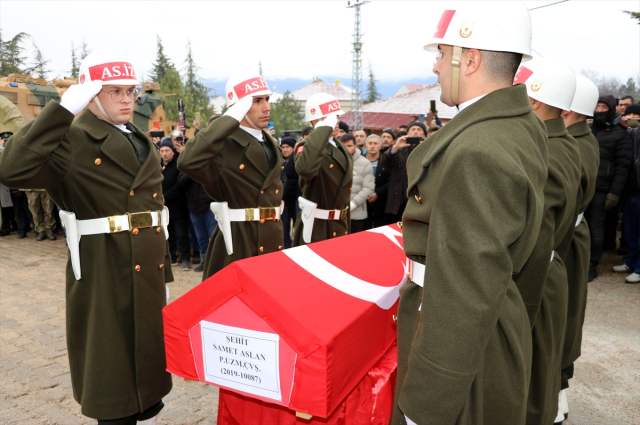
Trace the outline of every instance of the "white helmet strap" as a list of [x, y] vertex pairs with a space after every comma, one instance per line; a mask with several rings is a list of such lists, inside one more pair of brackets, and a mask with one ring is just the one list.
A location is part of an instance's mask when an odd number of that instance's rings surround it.
[[455, 106], [459, 104], [459, 91], [460, 69], [461, 61], [462, 47], [458, 46], [453, 46], [451, 65], [452, 65], [451, 93], [452, 98], [452, 102]]
[[248, 115], [244, 115], [246, 116], [244, 117], [248, 123], [249, 123], [252, 128], [259, 130], [262, 130], [256, 126], [251, 120]]
[[114, 122], [108, 115], [101, 104], [100, 100], [99, 100], [98, 96], [95, 96], [94, 100], [95, 100], [97, 106], [103, 116], [104, 119], [109, 122]]

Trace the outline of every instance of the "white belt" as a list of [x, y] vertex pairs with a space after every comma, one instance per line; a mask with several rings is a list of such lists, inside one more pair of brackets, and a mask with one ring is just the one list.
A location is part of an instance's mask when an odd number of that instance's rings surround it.
[[264, 207], [236, 209], [230, 209], [227, 202], [211, 202], [210, 209], [215, 215], [218, 227], [222, 233], [228, 255], [233, 255], [233, 245], [230, 222], [257, 221], [263, 224], [267, 221], [279, 221], [284, 208], [284, 202], [282, 201], [279, 207]]
[[325, 220], [344, 220], [347, 216], [349, 206], [338, 210], [325, 210], [317, 208], [317, 204], [300, 196], [298, 199], [301, 210], [301, 217], [303, 225], [303, 239], [305, 243], [310, 243], [311, 241], [314, 220], [317, 218]]
[[575, 224], [576, 228], [582, 221], [584, 216], [584, 212], [580, 214], [577, 217], [577, 219]]
[[75, 213], [69, 211], [61, 210], [59, 214], [62, 224], [65, 229], [67, 244], [70, 254], [73, 272], [76, 280], [81, 280], [81, 269], [79, 247], [80, 238], [84, 235], [91, 235], [116, 233], [130, 230], [135, 234], [142, 228], [148, 228], [160, 226], [164, 229], [165, 238], [168, 239], [169, 209], [165, 206], [161, 212], [154, 211], [150, 212], [127, 213], [123, 215], [105, 217], [101, 218], [84, 220], [77, 220]]

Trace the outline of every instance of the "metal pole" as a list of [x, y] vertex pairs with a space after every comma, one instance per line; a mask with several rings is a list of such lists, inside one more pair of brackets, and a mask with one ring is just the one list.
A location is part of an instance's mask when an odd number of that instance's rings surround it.
[[353, 130], [358, 130], [363, 129], [362, 102], [362, 40], [361, 27], [360, 6], [371, 2], [368, 0], [358, 1], [351, 5], [349, 1], [347, 8], [355, 8], [355, 21], [353, 37], [353, 44], [352, 89], [351, 103], [352, 121], [351, 126]]

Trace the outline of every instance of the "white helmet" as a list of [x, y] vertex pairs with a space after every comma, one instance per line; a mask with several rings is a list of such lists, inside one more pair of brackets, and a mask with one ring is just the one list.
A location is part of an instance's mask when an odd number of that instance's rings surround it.
[[241, 99], [249, 95], [253, 96], [264, 95], [271, 95], [272, 93], [267, 84], [264, 78], [257, 73], [240, 73], [231, 77], [226, 84], [226, 103], [228, 107], [234, 104]]
[[101, 81], [106, 85], [139, 85], [134, 67], [128, 59], [123, 55], [115, 50], [104, 49], [92, 52], [83, 59], [80, 66], [79, 75], [79, 83], [82, 84], [92, 81]]
[[599, 91], [596, 85], [589, 79], [581, 75], [576, 75], [576, 90], [571, 105], [570, 110], [587, 116], [593, 116], [599, 97]]
[[342, 110], [338, 101], [334, 96], [327, 93], [317, 93], [309, 97], [305, 104], [305, 121], [310, 121], [319, 119], [331, 115], [340, 116], [346, 113]]
[[522, 2], [484, 2], [470, 6], [466, 6], [460, 10], [445, 10], [442, 14], [432, 38], [423, 49], [437, 53], [439, 44], [449, 45], [483, 50], [518, 53], [523, 54], [523, 61], [531, 59], [531, 41], [532, 35], [531, 22], [528, 9]]
[[564, 110], [569, 110], [576, 90], [576, 78], [574, 74], [568, 66], [557, 60], [545, 57], [546, 58], [536, 58], [532, 60], [525, 65], [521, 65], [517, 72], [514, 80], [514, 84], [523, 83], [526, 85], [528, 96], [546, 104]]

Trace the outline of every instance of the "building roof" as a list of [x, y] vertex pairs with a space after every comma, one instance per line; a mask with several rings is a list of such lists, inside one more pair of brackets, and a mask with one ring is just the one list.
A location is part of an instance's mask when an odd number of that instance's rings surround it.
[[311, 95], [322, 92], [330, 94], [340, 101], [351, 100], [353, 89], [340, 83], [337, 85], [328, 83], [318, 78], [311, 83], [293, 92], [292, 94], [296, 100], [302, 101], [306, 101]]
[[405, 94], [419, 89], [425, 86], [425, 84], [404, 84], [395, 92], [394, 96]]
[[[418, 119], [419, 114], [407, 114], [387, 113], [365, 112], [362, 114], [363, 120], [363, 128], [370, 130], [383, 130], [387, 128], [391, 128], [397, 130], [401, 125], [405, 125]], [[345, 122], [351, 126], [353, 117], [351, 112], [349, 112], [339, 118], [340, 120]]]
[[452, 119], [458, 112], [457, 108], [448, 106], [440, 101], [441, 91], [439, 83], [434, 84], [427, 85], [414, 91], [401, 95], [395, 96], [377, 101], [369, 104], [363, 105], [362, 112], [369, 112], [404, 114], [414, 115], [427, 114], [430, 108], [430, 100], [435, 100], [439, 118]]

